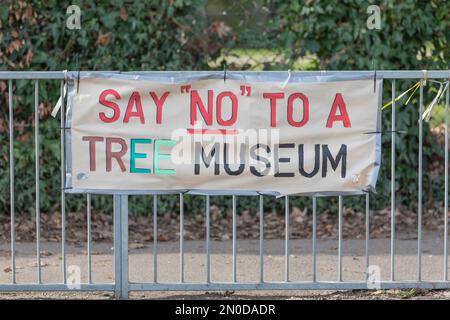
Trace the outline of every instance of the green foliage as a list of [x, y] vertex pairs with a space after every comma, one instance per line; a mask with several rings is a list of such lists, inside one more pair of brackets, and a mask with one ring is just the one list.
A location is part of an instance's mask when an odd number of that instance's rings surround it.
[[[197, 70], [220, 67], [225, 63], [232, 69], [248, 69], [254, 67], [247, 60], [267, 58], [258, 68], [266, 70], [306, 69], [337, 70], [381, 69], [405, 70], [412, 69], [447, 69], [450, 51], [450, 3], [445, 0], [362, 1], [348, 0], [337, 3], [331, 0], [311, 1], [256, 0], [252, 1], [207, 1], [201, 0], [141, 1], [16, 1], [10, 0], [0, 4], [0, 70]], [[16, 209], [20, 212], [32, 212], [34, 208], [34, 88], [31, 81], [14, 81], [14, 94], [16, 185]], [[50, 110], [57, 100], [60, 88], [58, 81], [40, 81], [41, 177], [41, 209], [47, 212], [59, 209], [60, 167], [59, 120], [49, 117]], [[418, 99], [414, 98], [408, 107], [398, 103], [397, 130], [406, 132], [397, 134], [397, 202], [407, 208], [415, 209], [417, 192], [418, 138]], [[0, 210], [9, 212], [9, 192], [7, 83], [0, 81]], [[424, 198], [431, 207], [442, 201], [443, 176], [431, 176], [430, 166], [435, 159], [442, 159], [442, 152], [431, 139], [428, 124], [424, 122]], [[378, 193], [371, 198], [371, 205], [380, 208], [390, 205], [390, 132], [382, 136], [383, 150], [382, 168], [378, 182]], [[70, 30], [65, 26], [67, 17], [66, 8], [73, 3], [81, 7], [81, 29]], [[367, 8], [371, 3], [381, 7], [381, 30], [368, 30], [366, 23], [368, 17]], [[133, 196], [130, 200], [133, 211], [139, 214], [151, 212], [151, 197]], [[177, 196], [160, 196], [159, 212], [177, 210], [179, 204]], [[197, 196], [185, 196], [186, 212], [203, 210], [204, 198]], [[111, 196], [94, 196], [94, 208], [110, 211], [112, 207]], [[258, 197], [238, 197], [238, 209], [258, 208]], [[84, 205], [83, 196], [67, 196], [69, 210], [81, 210]], [[266, 210], [283, 210], [283, 200], [265, 197]], [[319, 208], [336, 209], [336, 198], [318, 200]], [[211, 199], [212, 203], [222, 207], [231, 203], [231, 197], [216, 196]], [[357, 208], [363, 208], [362, 197], [348, 197], [344, 203]], [[301, 207], [310, 205], [310, 198], [293, 197], [290, 204]], [[390, 109], [383, 113], [383, 130], [390, 130]], [[397, 81], [397, 94], [410, 87], [413, 81]], [[391, 96], [389, 80], [384, 82], [384, 100]], [[431, 88], [430, 84], [425, 87], [425, 94]], [[426, 94], [425, 102], [433, 97]]]
[[[447, 69], [450, 55], [450, 4], [444, 0], [419, 1], [415, 0], [395, 1], [391, 0], [371, 1], [349, 0], [337, 3], [333, 1], [277, 1], [267, 0], [267, 5], [276, 9], [270, 22], [273, 34], [279, 38], [280, 46], [291, 49], [290, 58], [285, 60], [284, 68], [291, 67], [297, 58], [309, 55], [315, 56], [315, 66], [322, 70], [371, 70], [374, 66], [378, 69], [396, 70]], [[397, 131], [406, 131], [406, 134], [397, 134], [396, 148], [397, 152], [396, 186], [398, 203], [409, 209], [414, 209], [417, 204], [410, 199], [417, 199], [418, 161], [418, 116], [419, 102], [417, 97], [406, 107], [401, 106], [404, 101], [397, 103]], [[443, 150], [438, 149], [432, 140], [428, 123], [424, 123], [424, 185], [425, 199], [432, 202], [430, 206], [437, 204], [443, 197], [443, 176], [432, 177], [429, 168], [434, 158], [443, 158]], [[377, 187], [377, 193], [371, 203], [380, 209], [390, 204], [390, 154], [391, 135], [385, 132], [382, 136], [382, 164]], [[367, 7], [372, 4], [378, 5], [381, 10], [381, 29], [368, 30], [366, 22], [368, 18]], [[389, 131], [391, 127], [390, 109], [383, 112], [383, 130]], [[411, 81], [397, 81], [397, 95], [412, 85]], [[391, 81], [384, 81], [384, 97], [391, 97]], [[425, 95], [425, 101], [431, 101], [429, 96]], [[429, 84], [423, 92], [428, 92]]]
[[[268, 1], [276, 4], [278, 12], [272, 21], [278, 34], [281, 30], [280, 39], [286, 47], [290, 47], [294, 55], [303, 55], [309, 52], [317, 55], [317, 62], [320, 69], [335, 70], [361, 70], [373, 68], [373, 61], [378, 69], [398, 70], [411, 69], [431, 69], [447, 68], [448, 59], [450, 52], [450, 4], [444, 0], [419, 1], [415, 0], [395, 1], [391, 0], [373, 1], [351, 0], [343, 1], [338, 4], [334, 1]], [[367, 9], [370, 4], [378, 5], [381, 10], [381, 29], [368, 29], [367, 23], [368, 16]]]
[[[204, 37], [206, 26], [203, 12], [204, 0], [148, 1], [61, 1], [51, 0], [47, 1], [8, 1], [0, 6], [0, 70], [157, 70], [204, 69], [206, 58], [210, 53], [205, 41], [214, 39], [214, 34]], [[15, 203], [17, 212], [33, 212], [35, 188], [34, 159], [34, 84], [29, 81], [14, 81], [14, 127], [15, 143], [14, 147], [15, 169]], [[60, 88], [60, 81], [40, 81], [40, 93], [41, 169], [41, 209], [46, 212], [59, 209], [60, 165], [59, 119], [50, 118], [49, 112], [58, 99]], [[9, 212], [9, 171], [7, 82], [0, 82], [1, 99], [0, 104], [0, 209], [4, 212]], [[66, 8], [73, 4], [79, 5], [81, 9], [81, 29], [66, 29]], [[67, 196], [69, 210], [79, 210], [84, 204], [81, 196]], [[111, 197], [95, 197], [94, 205], [107, 211], [111, 209]]]

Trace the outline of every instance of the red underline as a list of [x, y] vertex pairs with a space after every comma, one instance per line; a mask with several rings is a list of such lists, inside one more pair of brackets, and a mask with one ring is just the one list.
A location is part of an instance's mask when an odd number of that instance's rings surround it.
[[225, 129], [203, 129], [187, 128], [187, 132], [190, 134], [200, 134], [205, 135], [210, 134], [229, 135], [234, 135], [238, 134], [239, 131], [234, 129], [229, 130]]

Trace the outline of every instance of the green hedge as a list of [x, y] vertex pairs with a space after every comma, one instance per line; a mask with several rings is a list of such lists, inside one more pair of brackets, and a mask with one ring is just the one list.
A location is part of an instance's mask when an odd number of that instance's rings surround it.
[[[0, 70], [7, 70], [202, 70], [209, 69], [208, 61], [222, 57], [222, 63], [228, 63], [222, 53], [231, 49], [268, 49], [281, 54], [276, 62], [265, 64], [264, 69], [282, 69], [295, 68], [295, 62], [306, 55], [313, 58], [309, 68], [327, 70], [345, 70], [372, 69], [374, 62], [378, 69], [448, 69], [450, 33], [450, 9], [447, 1], [382, 0], [377, 2], [382, 11], [382, 30], [367, 30], [367, 5], [374, 2], [348, 0], [337, 3], [333, 1], [295, 1], [265, 0], [253, 1], [263, 14], [264, 27], [245, 28], [231, 25], [231, 30], [216, 21], [221, 19], [220, 14], [211, 14], [211, 8], [219, 10], [226, 4], [231, 4], [235, 11], [230, 13], [234, 21], [246, 20], [244, 25], [253, 25], [255, 7], [244, 1], [208, 1], [208, 5], [202, 0], [144, 1], [140, 2], [120, 1], [9, 1], [0, 4]], [[14, 91], [15, 113], [16, 207], [18, 212], [34, 212], [34, 152], [33, 121], [34, 89], [31, 81], [16, 81]], [[59, 82], [41, 81], [41, 131], [43, 139], [41, 143], [41, 207], [44, 212], [60, 210], [59, 199], [60, 174], [59, 167], [59, 120], [49, 117], [49, 112], [58, 97]], [[398, 129], [408, 133], [398, 135], [397, 143], [398, 157], [397, 175], [398, 203], [409, 209], [416, 208], [418, 147], [417, 112], [417, 98], [411, 105], [400, 109], [397, 122]], [[8, 130], [7, 84], [0, 81], [0, 210], [9, 212]], [[443, 195], [443, 176], [431, 177], [429, 169], [434, 159], [442, 159], [443, 153], [430, 138], [428, 125], [424, 124], [426, 146], [424, 150], [424, 188], [426, 204], [431, 207], [440, 205]], [[390, 134], [383, 134], [383, 156], [377, 194], [372, 197], [373, 206], [379, 208], [389, 206], [390, 174]], [[70, 30], [65, 27], [66, 9], [70, 4], [78, 4], [82, 12], [80, 30]], [[131, 197], [132, 210], [140, 214], [147, 213], [151, 208], [151, 197]], [[160, 212], [177, 210], [178, 201], [176, 196], [162, 196]], [[198, 196], [186, 196], [187, 212], [201, 210], [204, 199]], [[94, 206], [99, 210], [111, 211], [112, 204], [109, 196], [94, 196]], [[81, 210], [84, 206], [83, 196], [68, 196], [68, 210]], [[238, 203], [240, 209], [257, 208], [257, 197], [240, 197]], [[283, 200], [266, 198], [266, 207], [281, 211]], [[319, 200], [319, 208], [336, 209], [336, 198]], [[363, 206], [362, 197], [349, 197], [346, 204], [359, 208]], [[229, 205], [230, 197], [212, 197], [212, 203], [220, 206]], [[294, 197], [290, 203], [300, 207], [310, 204], [310, 199]], [[383, 114], [383, 128], [390, 131], [390, 113]], [[410, 86], [413, 82], [402, 81], [397, 88], [398, 93]], [[390, 81], [384, 81], [385, 98], [390, 96]]]
[[[206, 61], [210, 54], [206, 40], [214, 41], [214, 33], [208, 38], [203, 36], [207, 31], [203, 0], [149, 1], [10, 1], [0, 4], [0, 70], [176, 70], [199, 70], [207, 68]], [[34, 139], [33, 134], [34, 104], [34, 84], [29, 81], [14, 81], [14, 87], [15, 149], [14, 147], [16, 181], [15, 194], [17, 212], [34, 212]], [[60, 164], [59, 119], [50, 118], [49, 112], [59, 96], [59, 81], [40, 81], [40, 98], [43, 103], [41, 115], [41, 208], [44, 212], [59, 210]], [[9, 169], [8, 128], [7, 83], [3, 82], [0, 86], [1, 99], [0, 138], [0, 208], [2, 212], [9, 212]], [[66, 26], [66, 8], [73, 4], [79, 5], [81, 10], [81, 29], [69, 30]], [[80, 196], [68, 196], [68, 210], [79, 210], [85, 205]], [[96, 197], [94, 205], [107, 211], [111, 210], [110, 197]]]
[[[389, 70], [418, 70], [447, 69], [450, 56], [450, 4], [446, 1], [435, 0], [427, 1], [408, 0], [398, 1], [387, 0], [377, 1], [368, 1], [348, 0], [337, 3], [331, 0], [319, 1], [268, 1], [271, 5], [276, 7], [278, 12], [271, 20], [284, 47], [291, 48], [290, 61], [309, 52], [316, 55], [315, 67], [322, 70], [370, 70], [374, 68]], [[398, 204], [410, 209], [415, 209], [417, 204], [418, 128], [418, 101], [416, 97], [408, 107], [399, 106], [397, 117], [397, 130], [407, 132], [399, 135], [396, 141], [397, 155], [396, 189]], [[425, 202], [428, 207], [439, 206], [443, 198], [443, 176], [432, 177], [430, 170], [433, 160], [443, 158], [443, 150], [437, 148], [436, 143], [431, 138], [428, 123], [424, 123], [424, 186]], [[382, 134], [382, 166], [377, 187], [377, 192], [372, 201], [375, 207], [381, 208], [390, 205], [390, 148], [391, 140], [390, 133]], [[366, 24], [368, 16], [367, 7], [372, 4], [378, 5], [381, 10], [381, 30], [369, 30]], [[383, 115], [383, 130], [389, 131], [391, 126], [389, 109]], [[412, 85], [412, 81], [398, 81], [397, 95]], [[391, 97], [391, 81], [384, 81], [384, 97]], [[424, 92], [434, 93], [437, 91], [426, 87]], [[425, 95], [425, 101], [431, 101], [432, 96]]]

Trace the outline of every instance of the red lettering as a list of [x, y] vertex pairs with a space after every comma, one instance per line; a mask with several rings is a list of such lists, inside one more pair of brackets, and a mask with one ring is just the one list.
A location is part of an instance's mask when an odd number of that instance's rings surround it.
[[99, 136], [85, 136], [81, 138], [83, 141], [87, 141], [89, 142], [89, 146], [90, 166], [90, 171], [96, 171], [96, 157], [95, 146], [96, 142], [100, 142], [104, 140], [104, 138]]
[[[123, 122], [128, 123], [130, 118], [133, 117], [138, 117], [140, 120], [141, 124], [145, 124], [145, 120], [142, 107], [141, 97], [139, 93], [140, 92], [134, 91], [136, 92], [133, 92], [128, 103]], [[133, 111], [133, 106], [136, 105], [136, 110], [138, 111]]]
[[[346, 109], [346, 105], [343, 98], [341, 93], [337, 93], [330, 112], [327, 122], [326, 127], [328, 128], [332, 128], [335, 121], [342, 121], [345, 128], [350, 127], [351, 127], [351, 125], [349, 117]], [[337, 115], [336, 114], [337, 110], [339, 107], [340, 113], [341, 114]]]
[[[300, 93], [295, 93], [291, 95], [290, 95], [288, 99], [288, 113], [287, 115], [289, 124], [292, 126], [297, 127], [301, 127], [305, 125], [308, 122], [309, 118], [309, 101], [307, 97], [304, 94]], [[293, 119], [293, 103], [295, 99], [301, 99], [303, 103], [303, 116], [302, 121], [298, 122]]]
[[200, 111], [201, 115], [205, 121], [207, 125], [212, 125], [213, 119], [213, 97], [214, 93], [213, 90], [208, 90], [208, 109], [207, 111], [200, 96], [199, 95], [197, 90], [191, 90], [191, 105], [190, 103], [191, 111], [191, 124], [194, 125], [197, 120], [197, 110], [196, 105]]
[[[109, 172], [112, 170], [112, 158], [115, 158], [122, 172], [126, 172], [126, 168], [122, 158], [126, 153], [128, 149], [127, 145], [124, 139], [120, 138], [106, 138], [106, 171]], [[121, 148], [120, 151], [113, 152], [112, 149], [112, 145], [113, 143], [120, 144]]]
[[277, 105], [276, 103], [277, 99], [284, 99], [284, 93], [263, 93], [263, 98], [268, 99], [270, 99], [271, 115], [271, 125], [272, 127], [276, 127], [276, 109]]
[[[237, 117], [237, 111], [238, 103], [237, 98], [235, 94], [229, 91], [224, 91], [226, 92], [221, 92], [217, 97], [216, 108], [217, 106], [217, 124], [225, 126], [229, 126], [233, 125], [236, 121]], [[222, 101], [224, 97], [229, 97], [231, 101], [232, 112], [231, 116], [228, 120], [224, 120], [222, 117]]]
[[170, 92], [164, 92], [161, 98], [158, 98], [155, 92], [151, 91], [150, 94], [155, 104], [157, 109], [156, 112], [156, 122], [157, 124], [161, 124], [162, 120], [162, 108], [166, 99]]
[[99, 97], [99, 103], [107, 107], [111, 108], [114, 112], [112, 116], [113, 117], [109, 117], [103, 112], [99, 112], [99, 117], [102, 121], [106, 123], [110, 123], [114, 122], [118, 120], [120, 116], [120, 110], [119, 106], [115, 103], [110, 101], [107, 101], [106, 98], [109, 95], [113, 95], [116, 99], [120, 99], [121, 97], [119, 93], [115, 90], [111, 89], [107, 89], [102, 92]]

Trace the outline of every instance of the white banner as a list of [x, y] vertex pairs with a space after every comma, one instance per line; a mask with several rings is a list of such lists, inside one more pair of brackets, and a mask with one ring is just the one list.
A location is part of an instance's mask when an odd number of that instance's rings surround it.
[[257, 193], [283, 195], [300, 194], [358, 194], [375, 188], [380, 159], [380, 91], [383, 80], [370, 78], [337, 80], [325, 77], [315, 77], [310, 80], [283, 82], [258, 78], [253, 81], [234, 79], [170, 79], [166, 81], [109, 75], [108, 77], [87, 77], [71, 81], [68, 99], [67, 124], [69, 128], [67, 148], [67, 189], [72, 192], [141, 193], [160, 191], [188, 191], [194, 193]]

